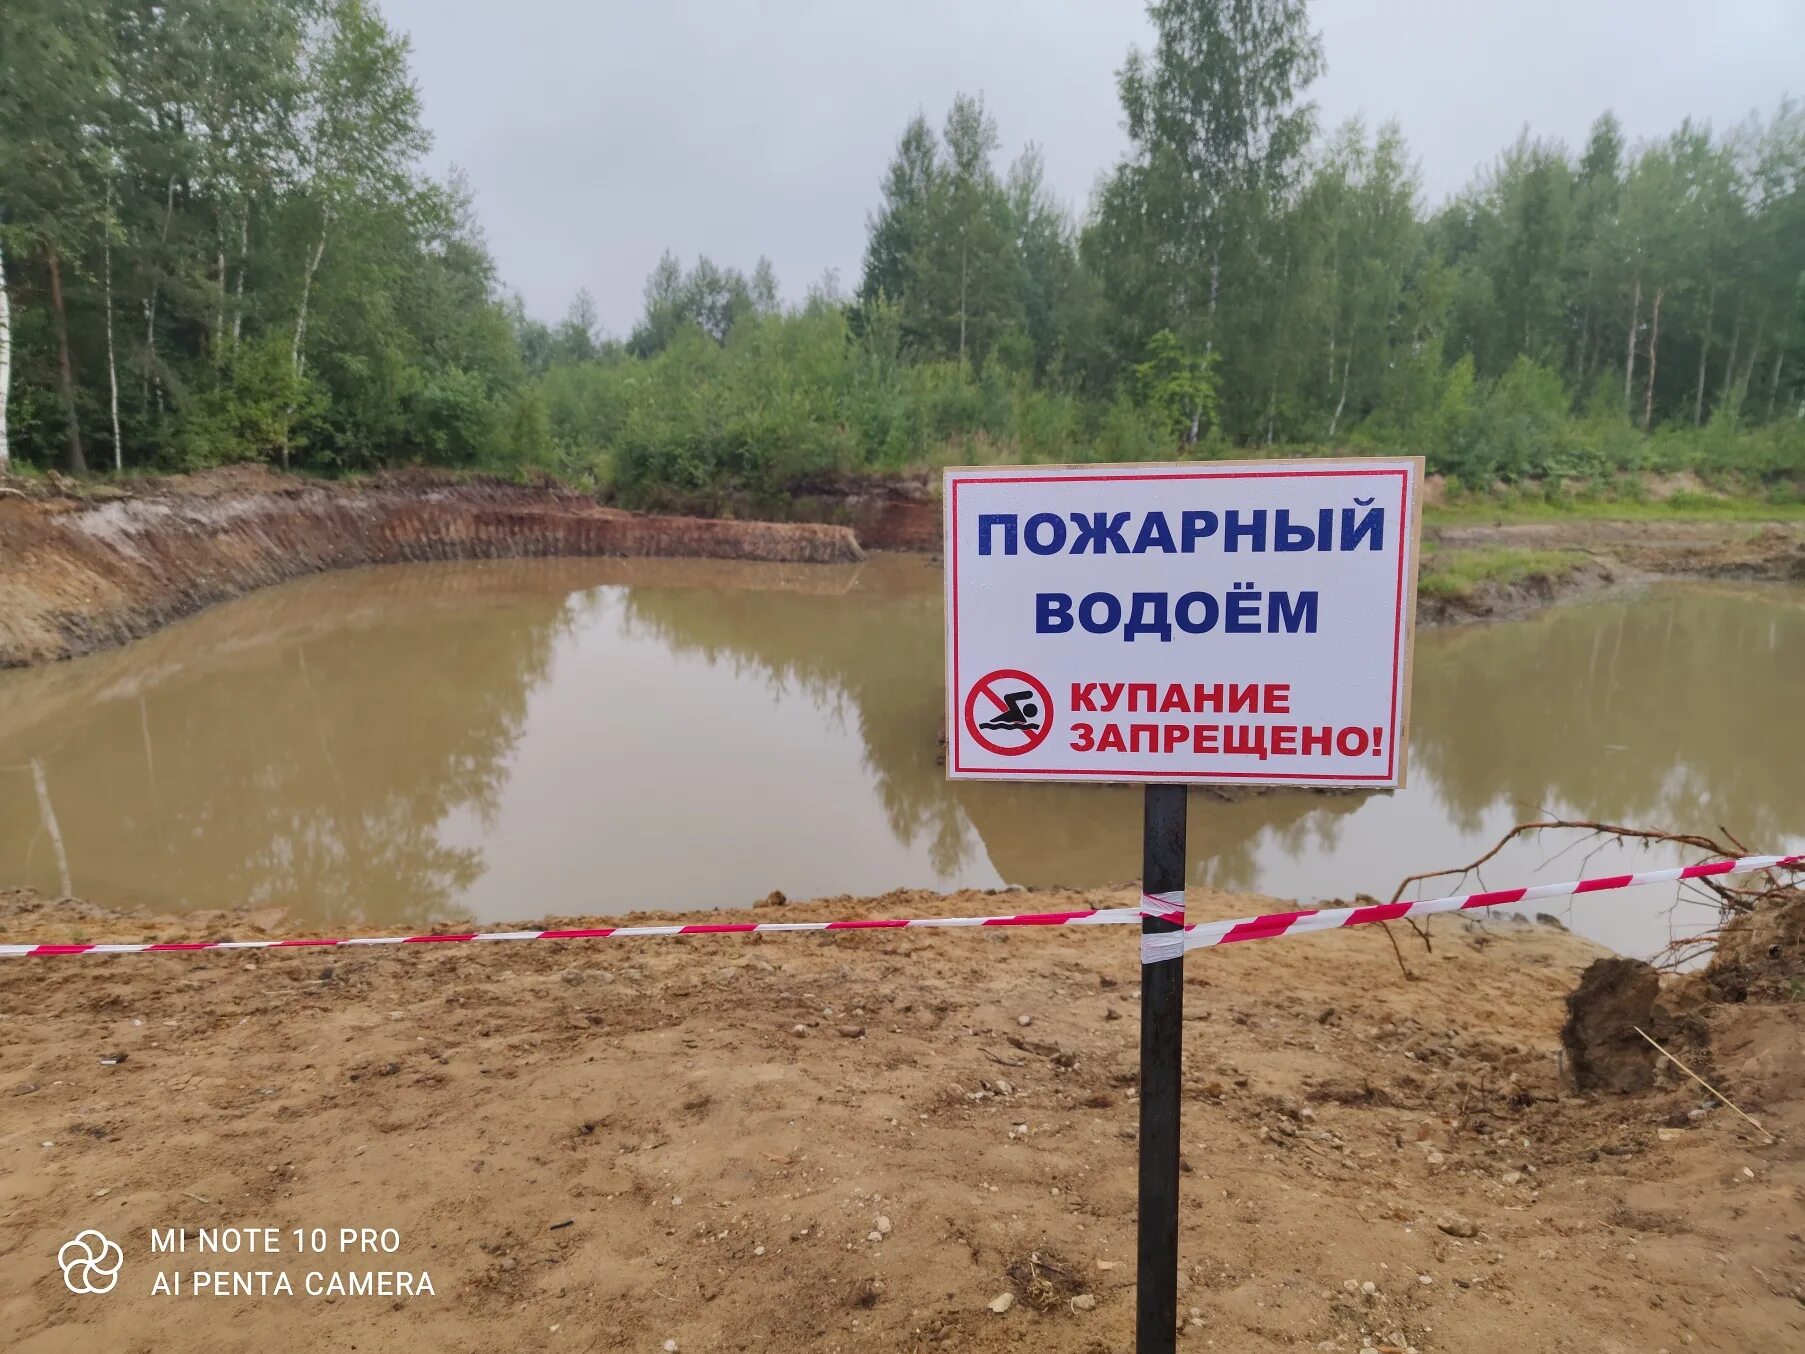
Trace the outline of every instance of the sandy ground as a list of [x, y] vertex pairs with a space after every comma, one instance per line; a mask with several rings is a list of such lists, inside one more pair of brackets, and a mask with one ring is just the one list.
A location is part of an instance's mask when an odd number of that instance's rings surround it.
[[[0, 1344], [16, 1354], [56, 1351], [425, 1350], [977, 1350], [1114, 1351], [1132, 1346], [1138, 969], [1130, 930], [891, 933], [0, 961]], [[1597, 949], [1553, 926], [1436, 918], [1434, 954], [1407, 949], [1417, 981], [1406, 982], [1378, 928], [1221, 949], [1188, 960], [1181, 1294], [1186, 1349], [1468, 1351], [1805, 1350], [1805, 1003], [1707, 1007], [1713, 1076], [1779, 1135], [1773, 1143], [1671, 1077], [1640, 1097], [1585, 1098], [1563, 1088], [1557, 1038], [1565, 994]], [[14, 894], [0, 909], [7, 939], [251, 936], [276, 920], [241, 916], [162, 924]], [[1068, 906], [1076, 895], [901, 894], [758, 909], [764, 918], [973, 912]], [[67, 1292], [53, 1257], [84, 1227], [100, 1228], [125, 1249], [119, 1286], [104, 1297]], [[191, 1249], [212, 1227], [279, 1228], [278, 1255], [151, 1255], [151, 1228], [181, 1228]], [[433, 1296], [306, 1296], [307, 1273], [427, 1272]], [[284, 1272], [294, 1296], [190, 1296], [190, 1274]], [[396, 1229], [393, 1254], [341, 1253], [338, 1228]], [[1256, 901], [1193, 890], [1192, 917], [1237, 915]], [[326, 1254], [296, 1253], [295, 1228], [328, 1230]], [[152, 1296], [158, 1274], [182, 1275], [180, 1296]]]

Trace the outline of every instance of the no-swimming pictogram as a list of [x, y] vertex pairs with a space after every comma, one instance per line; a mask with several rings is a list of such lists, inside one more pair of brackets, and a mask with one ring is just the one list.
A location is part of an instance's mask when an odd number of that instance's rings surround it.
[[1052, 701], [1047, 688], [1040, 680], [1019, 669], [1000, 669], [981, 677], [970, 687], [964, 706], [964, 720], [967, 732], [983, 749], [998, 755], [1011, 756], [1030, 752], [1044, 741], [1054, 723]]

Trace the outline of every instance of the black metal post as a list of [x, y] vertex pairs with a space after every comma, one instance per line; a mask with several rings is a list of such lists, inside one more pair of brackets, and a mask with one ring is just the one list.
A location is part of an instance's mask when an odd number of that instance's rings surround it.
[[[1142, 967], [1136, 1354], [1171, 1354], [1176, 1350], [1183, 963], [1182, 950], [1176, 957]], [[1154, 895], [1184, 890], [1186, 870], [1186, 786], [1180, 785], [1145, 786], [1142, 891]], [[1142, 936], [1182, 930], [1180, 920], [1143, 916]]]

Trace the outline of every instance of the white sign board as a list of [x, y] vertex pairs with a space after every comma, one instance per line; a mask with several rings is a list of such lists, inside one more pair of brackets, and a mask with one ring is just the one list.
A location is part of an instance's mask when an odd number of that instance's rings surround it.
[[1403, 785], [1419, 523], [1420, 457], [1115, 466], [950, 468], [945, 474], [948, 776], [955, 779], [1144, 781], [1392, 787]]

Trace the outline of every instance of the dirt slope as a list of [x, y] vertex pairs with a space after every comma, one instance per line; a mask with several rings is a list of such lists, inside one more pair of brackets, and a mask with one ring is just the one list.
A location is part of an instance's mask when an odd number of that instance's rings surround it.
[[844, 564], [864, 557], [847, 527], [644, 516], [607, 508], [571, 490], [415, 473], [356, 483], [329, 484], [278, 475], [252, 466], [158, 481], [128, 493], [110, 488], [99, 498], [0, 496], [0, 667], [55, 660], [124, 642], [221, 600], [308, 573], [360, 565], [458, 559], [578, 555], [660, 556]]
[[[582, 555], [652, 556], [807, 563], [853, 563], [871, 548], [933, 551], [940, 546], [941, 514], [931, 477], [868, 477], [797, 494], [780, 507], [794, 520], [779, 522], [626, 513], [556, 485], [527, 486], [419, 470], [340, 484], [280, 475], [262, 467], [242, 466], [132, 485], [27, 484], [28, 492], [0, 485], [0, 667], [54, 661], [127, 641], [218, 601], [311, 572], [362, 565], [450, 559]], [[1501, 619], [1536, 611], [1561, 597], [1649, 574], [1805, 579], [1805, 537], [1796, 526], [1677, 522], [1576, 522], [1429, 528], [1424, 539], [1450, 549], [1513, 547], [1584, 550], [1592, 558], [1560, 574], [1506, 583], [1485, 582], [1456, 597], [1422, 595], [1419, 618], [1425, 625]], [[754, 505], [716, 505], [751, 514]]]
[[[0, 962], [0, 1340], [10, 1351], [653, 1350], [1030, 1350], [1075, 1354], [1130, 1348], [1133, 1317], [1137, 949], [1131, 932], [1093, 931], [792, 936]], [[1805, 1034], [1800, 1003], [1713, 1007], [1714, 1077], [1780, 1135], [1775, 1144], [1668, 1078], [1642, 1097], [1581, 1098], [1560, 1088], [1561, 999], [1597, 949], [1551, 926], [1437, 919], [1435, 953], [1408, 952], [1421, 980], [1405, 983], [1378, 929], [1221, 949], [1188, 961], [1181, 1299], [1187, 1346], [1236, 1352], [1384, 1348], [1430, 1351], [1775, 1351], [1803, 1348]], [[431, 1273], [433, 1297], [151, 1297], [159, 1269], [353, 1269], [373, 1266]], [[392, 1257], [151, 1257], [150, 1227], [395, 1227]], [[17, 895], [0, 912], [8, 940], [254, 934], [273, 918], [219, 917], [165, 924]], [[1070, 905], [1072, 895], [898, 895], [757, 910], [763, 918], [956, 913]], [[103, 1298], [66, 1293], [51, 1258], [80, 1227], [101, 1227], [126, 1248], [121, 1286]], [[1193, 890], [1193, 916], [1237, 915], [1256, 901]]]

